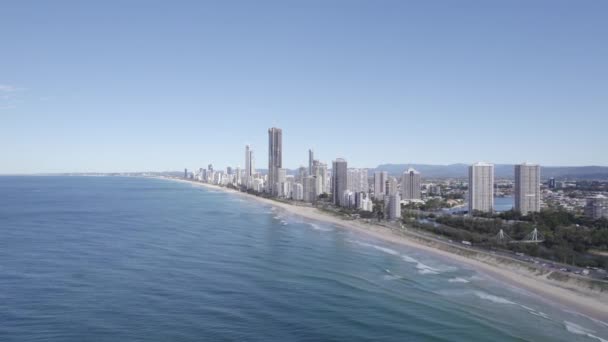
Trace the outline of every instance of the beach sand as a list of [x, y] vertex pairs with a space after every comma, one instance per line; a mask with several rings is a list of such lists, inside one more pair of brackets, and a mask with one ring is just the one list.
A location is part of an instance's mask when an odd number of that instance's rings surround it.
[[[381, 240], [414, 248], [445, 257], [451, 260], [464, 264], [506, 283], [529, 291], [564, 308], [603, 322], [608, 326], [608, 293], [592, 290], [570, 282], [563, 282], [549, 279], [547, 273], [541, 274], [532, 272], [526, 267], [521, 267], [521, 262], [487, 253], [486, 258], [473, 258], [447, 251], [437, 247], [437, 241], [433, 241], [433, 247], [413, 236], [409, 239], [407, 235], [398, 234], [385, 227], [358, 221], [346, 220], [311, 207], [294, 205], [252, 195], [227, 188], [209, 184], [173, 178], [161, 178], [207, 188], [229, 192], [276, 207], [301, 217], [332, 224], [344, 228], [360, 232]], [[512, 261], [513, 267], [504, 267]], [[475, 250], [476, 254], [483, 253]]]

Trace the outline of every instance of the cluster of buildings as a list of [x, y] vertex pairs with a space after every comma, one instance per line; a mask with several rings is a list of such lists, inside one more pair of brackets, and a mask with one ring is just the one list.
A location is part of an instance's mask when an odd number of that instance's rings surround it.
[[[336, 158], [329, 169], [327, 164], [315, 159], [313, 149], [308, 150], [308, 166], [302, 166], [293, 174], [288, 174], [288, 170], [283, 167], [283, 158], [282, 129], [274, 127], [268, 130], [268, 169], [266, 175], [256, 171], [255, 165], [254, 150], [250, 145], [245, 145], [245, 169], [227, 167], [225, 171], [215, 171], [210, 163], [206, 170], [202, 168], [192, 173], [184, 170], [184, 177], [223, 186], [232, 186], [275, 197], [311, 203], [315, 202], [321, 197], [330, 198], [335, 206], [365, 211], [374, 211], [374, 204], [385, 204], [382, 210], [388, 220], [401, 218], [401, 203], [421, 201], [421, 173], [411, 168], [404, 171], [400, 179], [389, 175], [386, 171], [376, 171], [370, 176], [367, 169], [349, 168], [346, 159]], [[495, 192], [494, 164], [479, 162], [468, 167], [468, 212], [493, 212]], [[540, 165], [523, 163], [514, 166], [514, 209], [524, 214], [540, 211], [541, 206], [540, 177]], [[587, 199], [586, 214], [593, 218], [608, 217], [608, 198], [600, 196]], [[427, 188], [427, 194], [441, 196], [441, 188], [431, 183]], [[554, 180], [549, 179], [549, 187], [558, 187]]]
[[303, 166], [298, 169], [295, 174], [289, 174], [287, 169], [283, 168], [282, 157], [283, 148], [282, 141], [282, 132], [280, 128], [273, 127], [268, 130], [268, 170], [266, 175], [256, 171], [255, 164], [254, 149], [249, 145], [245, 145], [245, 169], [228, 167], [225, 172], [214, 170], [211, 163], [206, 170], [202, 168], [194, 172], [184, 171], [184, 177], [217, 185], [238, 187], [250, 191], [262, 193], [275, 197], [314, 203], [323, 195], [331, 199], [336, 206], [364, 211], [374, 211], [374, 200], [384, 202], [384, 211], [389, 219], [398, 219], [401, 215], [401, 200], [421, 200], [421, 184], [420, 173], [413, 169], [408, 169], [403, 175], [400, 181], [396, 178], [383, 171], [374, 172], [371, 185], [368, 169], [354, 168], [349, 168], [346, 159], [338, 158], [332, 162], [331, 170], [328, 169], [328, 165], [314, 158], [314, 153], [312, 149], [308, 151], [308, 167]]
[[592, 219], [608, 218], [608, 197], [603, 195], [599, 194], [598, 195], [588, 198], [585, 206], [584, 211], [586, 216]]

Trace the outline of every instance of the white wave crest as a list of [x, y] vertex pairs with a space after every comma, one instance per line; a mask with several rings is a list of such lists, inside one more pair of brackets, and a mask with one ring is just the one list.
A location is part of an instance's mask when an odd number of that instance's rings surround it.
[[470, 281], [464, 278], [460, 277], [456, 277], [456, 278], [449, 279], [448, 282], [453, 283], [469, 283]]
[[351, 240], [352, 242], [361, 246], [370, 247], [388, 254], [395, 255], [399, 255], [399, 253], [398, 252], [394, 250], [389, 248], [367, 243], [361, 241]]
[[608, 328], [608, 323], [605, 322], [580, 313], [578, 312], [565, 309], [562, 311], [569, 313], [579, 316], [583, 317], [592, 321], [600, 325], [607, 326]]
[[410, 263], [418, 263], [418, 260], [415, 259], [407, 255], [401, 255], [402, 259], [407, 262]]
[[540, 317], [550, 320], [550, 317], [546, 314], [545, 313], [532, 310], [528, 312], [531, 314]]
[[595, 335], [594, 336], [595, 331], [585, 328], [577, 324], [568, 321], [564, 321], [564, 324], [567, 331], [574, 334], [586, 336], [593, 339], [596, 339], [601, 342], [608, 342], [608, 340], [606, 340], [602, 338]]
[[482, 299], [490, 301], [499, 304], [507, 304], [511, 305], [518, 304], [502, 297], [496, 296], [480, 291], [474, 291], [475, 295]]
[[419, 274], [439, 274], [440, 272], [440, 271], [436, 269], [426, 265], [419, 262], [418, 262], [416, 266], [417, 269]]

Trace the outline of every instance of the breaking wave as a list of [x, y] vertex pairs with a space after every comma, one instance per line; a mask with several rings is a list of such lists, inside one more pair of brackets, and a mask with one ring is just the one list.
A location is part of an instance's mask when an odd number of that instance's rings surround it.
[[595, 339], [601, 342], [608, 342], [608, 340], [602, 338], [595, 335], [594, 336], [595, 331], [585, 328], [577, 324], [568, 321], [564, 321], [564, 325], [567, 331], [573, 334], [586, 336], [590, 338]]
[[517, 303], [511, 301], [505, 298], [493, 295], [480, 291], [474, 291], [474, 294], [478, 297], [482, 299], [490, 301], [498, 304], [502, 304], [517, 305]]
[[453, 283], [469, 283], [470, 281], [464, 278], [460, 277], [455, 277], [457, 278], [452, 278], [448, 280], [448, 282]]

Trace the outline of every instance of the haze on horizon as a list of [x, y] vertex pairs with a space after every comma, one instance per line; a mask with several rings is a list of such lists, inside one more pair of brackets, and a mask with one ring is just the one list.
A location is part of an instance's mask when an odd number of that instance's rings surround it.
[[0, 38], [3, 44], [0, 74], [0, 173], [160, 171], [206, 166], [209, 162], [220, 167], [244, 165], [244, 144], [254, 145], [257, 168], [267, 168], [267, 128], [274, 126], [283, 128], [284, 165], [291, 169], [307, 163], [307, 148], [313, 148], [318, 158], [327, 162], [342, 156], [354, 167], [372, 167], [388, 163], [453, 164], [483, 160], [499, 164], [527, 161], [551, 166], [608, 165], [606, 130], [608, 126], [608, 2], [600, 1], [469, 1], [453, 2], [365, 1], [153, 2], [6, 1], [0, 12]]

